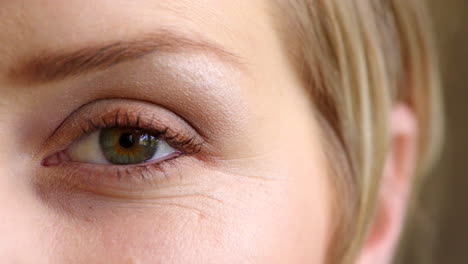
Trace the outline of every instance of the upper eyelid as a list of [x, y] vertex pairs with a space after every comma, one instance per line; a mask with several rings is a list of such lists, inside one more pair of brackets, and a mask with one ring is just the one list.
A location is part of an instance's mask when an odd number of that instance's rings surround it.
[[[116, 112], [120, 115], [123, 113], [131, 119], [131, 112], [139, 113], [137, 119], [134, 119], [133, 124], [138, 123], [142, 129], [159, 132], [164, 132], [163, 130], [167, 129], [166, 138], [174, 136], [178, 134], [180, 138], [194, 138], [193, 140], [197, 146], [194, 151], [188, 151], [191, 153], [197, 153], [201, 151], [201, 146], [205, 144], [205, 139], [189, 124], [185, 120], [174, 113], [160, 106], [140, 100], [108, 98], [95, 100], [82, 105], [70, 113], [53, 131], [47, 138], [40, 149], [46, 152], [40, 151], [36, 155], [45, 156], [52, 155], [54, 151], [67, 148], [70, 144], [82, 137], [87, 136], [83, 133], [89, 133], [98, 128], [104, 128], [104, 124], [99, 124], [96, 119], [105, 118], [102, 116], [113, 112], [113, 120], [116, 121]], [[108, 126], [111, 124], [108, 119], [104, 119]], [[149, 121], [143, 122], [143, 117]], [[103, 114], [95, 114], [100, 111]], [[51, 148], [56, 150], [49, 151]], [[89, 121], [82, 121], [85, 119]], [[174, 147], [181, 147], [179, 145]], [[90, 124], [93, 123], [94, 127]]]
[[[100, 119], [102, 123], [103, 124], [97, 123], [96, 123], [92, 119], [88, 120], [88, 126], [86, 127], [81, 127], [82, 131], [85, 133], [90, 133], [99, 129], [107, 128], [112, 127], [120, 127], [125, 126], [138, 128], [142, 128], [140, 120], [141, 118], [141, 113], [137, 113], [135, 116], [135, 121], [131, 121], [130, 117], [126, 111], [125, 114], [126, 121], [123, 122], [119, 120], [121, 110], [119, 109], [114, 115], [114, 119], [111, 123], [103, 117]], [[152, 130], [156, 130], [158, 131], [153, 131], [151, 132], [156, 132], [159, 134], [165, 134], [169, 131], [169, 127], [165, 126], [163, 130], [159, 129], [151, 128]]]
[[[48, 137], [47, 140], [51, 138], [64, 124], [68, 119], [68, 117], [72, 116], [77, 113], [95, 104], [97, 104], [101, 102], [116, 101], [120, 101], [140, 103], [154, 105], [152, 106], [156, 106], [154, 103], [142, 100], [127, 98], [111, 97], [107, 97], [109, 98], [102, 98], [93, 100], [81, 105], [69, 113], [67, 114], [67, 118], [66, 118], [57, 126], [55, 128], [52, 132]], [[177, 116], [180, 118], [185, 122], [191, 126], [196, 132], [200, 134], [200, 131], [189, 122], [181, 116]], [[157, 107], [164, 108], [160, 106], [159, 106]], [[139, 119], [138, 122], [139, 124]]]

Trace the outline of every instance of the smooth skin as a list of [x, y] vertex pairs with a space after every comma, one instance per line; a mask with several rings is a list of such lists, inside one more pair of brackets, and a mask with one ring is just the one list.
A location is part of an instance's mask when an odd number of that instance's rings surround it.
[[[289, 61], [273, 22], [271, 1], [176, 0], [172, 1], [143, 0], [133, 1], [107, 0], [92, 1], [24, 0], [7, 0], [0, 3], [0, 263], [296, 263], [325, 263], [331, 235], [333, 189], [321, 143], [320, 128], [313, 114], [313, 107]], [[44, 166], [43, 160], [73, 143], [80, 132], [80, 125], [90, 117], [97, 118], [107, 109], [117, 105], [121, 111], [141, 112], [148, 116], [163, 116], [169, 127], [190, 127], [207, 144], [200, 152], [174, 159], [162, 169], [150, 167], [146, 181], [131, 172], [118, 181], [110, 167], [76, 163], [72, 166]], [[145, 55], [103, 67], [48, 80], [27, 68], [35, 58], [44, 58], [113, 43], [145, 39], [164, 39], [170, 35], [169, 45]], [[375, 247], [368, 247], [363, 263], [374, 263]], [[378, 240], [386, 253], [389, 249], [385, 229]], [[93, 104], [85, 113], [79, 110], [87, 104]]]

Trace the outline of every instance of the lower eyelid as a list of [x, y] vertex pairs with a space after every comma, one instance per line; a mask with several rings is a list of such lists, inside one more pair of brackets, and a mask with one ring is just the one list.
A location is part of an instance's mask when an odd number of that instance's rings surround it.
[[119, 166], [104, 164], [97, 164], [79, 163], [66, 161], [57, 166], [49, 167], [47, 172], [43, 171], [37, 179], [39, 185], [51, 185], [46, 187], [51, 187], [65, 190], [68, 189], [77, 191], [88, 192], [110, 196], [121, 196], [142, 195], [134, 192], [149, 190], [155, 190], [169, 184], [180, 184], [183, 177], [182, 172], [191, 168], [200, 161], [193, 157], [175, 153], [173, 157], [158, 164]]

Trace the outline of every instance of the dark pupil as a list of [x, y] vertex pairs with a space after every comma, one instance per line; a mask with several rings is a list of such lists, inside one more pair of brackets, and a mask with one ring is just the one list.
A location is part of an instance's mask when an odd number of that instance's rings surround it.
[[120, 136], [119, 141], [119, 143], [121, 147], [125, 148], [129, 148], [133, 147], [133, 146], [135, 142], [134, 135], [131, 133], [124, 133]]

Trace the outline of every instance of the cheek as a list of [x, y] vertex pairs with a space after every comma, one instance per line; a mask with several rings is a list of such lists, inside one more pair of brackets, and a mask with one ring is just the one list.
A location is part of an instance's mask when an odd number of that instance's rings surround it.
[[[285, 139], [278, 141], [266, 140], [265, 145], [275, 142], [275, 151], [258, 157], [232, 160], [218, 166], [223, 169], [204, 170], [194, 174], [203, 175], [203, 186], [210, 188], [197, 188], [196, 196], [177, 197], [169, 200], [141, 201], [134, 203], [116, 203], [112, 201], [88, 201], [80, 197], [73, 217], [54, 214], [54, 229], [45, 232], [45, 236], [53, 234], [55, 263], [79, 262], [92, 263], [97, 259], [104, 259], [111, 263], [298, 263], [324, 263], [330, 234], [331, 188], [325, 167], [326, 161], [322, 154], [318, 127], [305, 109], [295, 113], [283, 111], [288, 117], [281, 126], [288, 129], [278, 131], [272, 128], [267, 131], [276, 131], [273, 136]], [[256, 138], [257, 144], [268, 137]], [[294, 138], [290, 137], [294, 130]]]
[[329, 177], [324, 165], [325, 163], [324, 158], [320, 153], [313, 151], [320, 149], [320, 144], [311, 141], [303, 140], [302, 144], [298, 144], [288, 147], [289, 158], [287, 173], [290, 180], [288, 184], [284, 207], [285, 211], [284, 217], [290, 231], [284, 233], [292, 243], [290, 243], [288, 248], [289, 252], [294, 252], [293, 256], [297, 256], [297, 261], [288, 263], [324, 263], [326, 258], [325, 254], [329, 243], [331, 215], [330, 203], [331, 203]]
[[327, 239], [327, 222], [326, 197], [323, 184], [318, 179], [325, 176], [307, 166], [299, 166], [303, 162], [298, 162], [293, 166], [271, 169], [283, 172], [287, 177], [298, 176], [293, 180], [267, 180], [247, 177], [247, 175], [216, 173], [215, 177], [224, 181], [214, 190], [204, 191], [202, 195], [174, 198], [170, 200], [127, 202], [94, 200], [87, 197], [77, 197], [69, 203], [77, 205], [72, 212], [65, 213], [49, 212], [49, 223], [43, 231], [43, 236], [53, 242], [49, 247], [53, 263], [93, 263], [96, 259], [105, 260], [111, 263], [302, 263], [322, 263], [324, 250]]
[[[117, 202], [78, 197], [76, 202], [69, 201], [70, 197], [57, 197], [66, 206], [75, 205], [74, 213], [57, 210], [57, 206], [48, 206], [32, 194], [26, 179], [35, 172], [21, 169], [26, 167], [15, 154], [16, 144], [5, 141], [1, 146], [0, 176], [4, 179], [15, 179], [1, 185], [3, 190], [0, 194], [6, 212], [12, 212], [6, 225], [0, 225], [0, 233], [5, 233], [18, 240], [0, 248], [22, 257], [24, 250], [15, 245], [27, 248], [28, 254], [49, 263], [95, 263], [99, 260], [109, 263], [298, 263], [323, 263], [329, 234], [330, 206], [328, 176], [324, 168], [325, 161], [321, 155], [319, 137], [314, 136], [317, 128], [306, 111], [285, 105], [282, 109], [281, 126], [288, 129], [277, 131], [278, 119], [266, 120], [262, 125], [266, 129], [249, 144], [260, 150], [259, 144], [267, 146], [268, 152], [272, 149], [271, 142], [275, 142], [274, 148], [278, 150], [270, 155], [252, 160], [247, 159], [222, 165], [223, 171], [202, 171], [198, 174], [217, 181], [205, 181], [205, 185], [217, 187], [209, 190], [204, 188], [197, 190], [199, 196], [160, 201]], [[24, 187], [22, 192], [18, 192], [18, 186]], [[15, 157], [16, 162], [10, 162], [11, 157]], [[234, 167], [236, 171], [223, 168]], [[275, 137], [285, 140], [275, 141]]]

